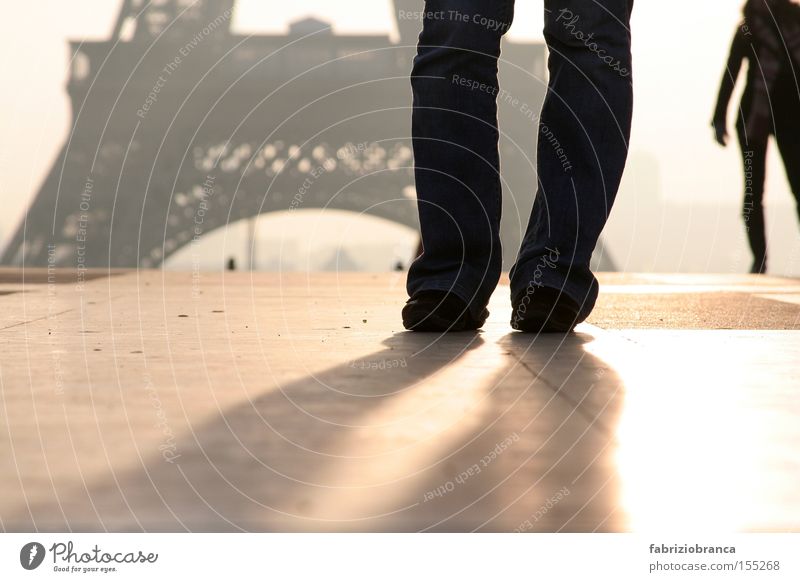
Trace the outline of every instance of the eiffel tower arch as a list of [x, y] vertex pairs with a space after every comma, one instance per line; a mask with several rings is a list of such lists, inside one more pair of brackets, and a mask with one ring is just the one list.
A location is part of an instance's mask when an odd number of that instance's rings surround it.
[[[2, 262], [10, 265], [86, 267], [154, 267], [199, 236], [238, 220], [276, 211], [312, 208], [329, 208], [371, 214], [417, 229], [410, 134], [410, 88], [408, 77], [419, 23], [398, 18], [399, 43], [384, 35], [338, 35], [325, 23], [310, 18], [293, 24], [286, 35], [235, 35], [230, 28], [235, 0], [125, 0], [109, 40], [97, 42], [72, 42], [71, 74], [66, 88], [72, 103], [72, 126], [65, 144], [2, 256]], [[538, 113], [545, 90], [545, 51], [540, 43], [505, 43], [501, 71], [502, 87], [517, 99], [517, 106], [501, 103], [502, 159], [505, 183], [503, 239], [505, 269], [512, 265], [535, 193], [536, 127], [518, 104]], [[395, 10], [417, 11], [422, 0], [394, 0]]]

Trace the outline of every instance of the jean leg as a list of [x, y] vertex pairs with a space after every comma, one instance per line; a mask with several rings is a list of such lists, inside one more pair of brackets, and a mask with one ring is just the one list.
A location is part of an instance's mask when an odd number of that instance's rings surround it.
[[540, 285], [560, 289], [581, 306], [580, 320], [586, 319], [594, 306], [600, 286], [589, 268], [592, 253], [613, 205], [627, 157], [633, 104], [630, 22], [633, 0], [545, 0], [545, 38], [549, 48], [549, 85], [542, 111], [537, 155], [539, 186], [528, 226], [517, 261], [511, 272], [512, 297]]
[[410, 296], [422, 290], [451, 290], [467, 302], [476, 316], [485, 306], [498, 281], [502, 264], [499, 233], [501, 209], [496, 98], [498, 93], [497, 68], [501, 39], [513, 19], [513, 0], [425, 0], [426, 16], [411, 77], [413, 96], [412, 124], [416, 187], [423, 251], [409, 269], [407, 289]]

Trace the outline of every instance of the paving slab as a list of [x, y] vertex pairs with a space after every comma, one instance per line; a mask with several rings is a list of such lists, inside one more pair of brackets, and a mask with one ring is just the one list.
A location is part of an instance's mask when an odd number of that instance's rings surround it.
[[668, 528], [717, 531], [797, 531], [800, 527], [800, 431], [798, 395], [800, 372], [800, 282], [771, 276], [601, 274], [602, 294], [595, 313], [570, 336], [512, 333], [506, 279], [489, 305], [492, 315], [481, 333], [417, 334], [402, 331], [398, 312], [405, 299], [403, 274], [116, 271], [112, 273], [0, 269], [0, 526], [6, 531], [658, 531]]

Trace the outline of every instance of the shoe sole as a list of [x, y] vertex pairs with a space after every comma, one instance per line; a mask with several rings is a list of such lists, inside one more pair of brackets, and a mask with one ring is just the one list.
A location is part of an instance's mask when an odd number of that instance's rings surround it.
[[552, 312], [532, 312], [528, 311], [524, 317], [518, 319], [512, 318], [511, 322], [511, 327], [516, 330], [528, 333], [571, 333], [577, 324], [576, 320], [578, 316], [566, 316], [556, 311]]
[[477, 329], [482, 326], [484, 322], [474, 326], [468, 325], [468, 315], [462, 316], [455, 322], [424, 309], [420, 308], [416, 309], [403, 309], [403, 324], [406, 329], [410, 331], [431, 332], [451, 332], [472, 331]]

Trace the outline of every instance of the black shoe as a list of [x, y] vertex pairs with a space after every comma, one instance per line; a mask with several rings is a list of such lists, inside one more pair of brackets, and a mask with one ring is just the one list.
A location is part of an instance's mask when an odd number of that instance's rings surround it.
[[489, 314], [488, 310], [483, 309], [479, 319], [474, 318], [470, 313], [465, 302], [457, 296], [449, 292], [432, 290], [418, 292], [407, 303], [402, 310], [403, 324], [406, 329], [413, 331], [438, 332], [475, 330], [482, 326]]
[[580, 308], [577, 303], [560, 290], [547, 287], [537, 287], [531, 295], [524, 292], [518, 295], [512, 302], [513, 309], [511, 323], [513, 329], [525, 332], [564, 333], [570, 333], [582, 319], [579, 319]]

